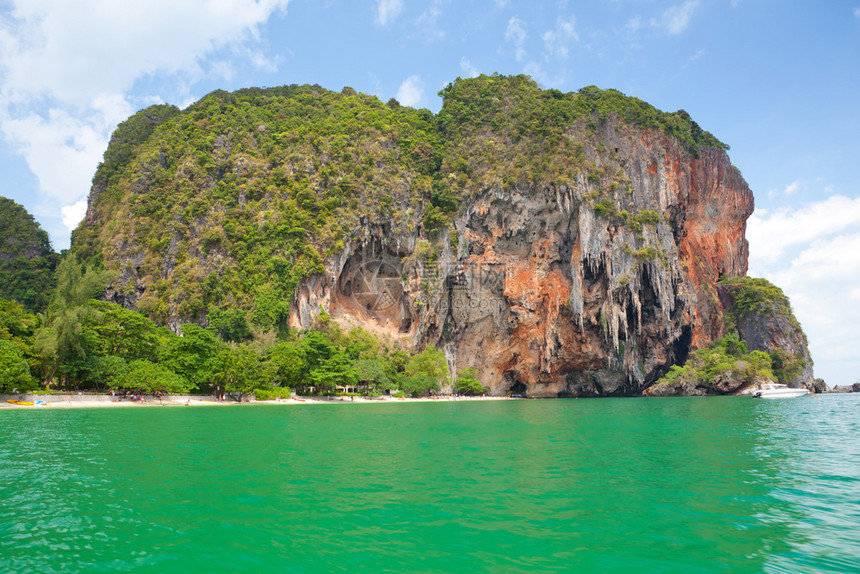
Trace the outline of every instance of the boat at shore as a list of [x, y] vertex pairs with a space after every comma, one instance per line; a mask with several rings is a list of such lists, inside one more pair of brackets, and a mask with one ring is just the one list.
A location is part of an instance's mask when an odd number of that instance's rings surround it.
[[30, 401], [24, 401], [9, 399], [8, 398], [6, 402], [12, 404], [22, 406], [34, 406], [35, 404], [34, 402]]
[[753, 398], [765, 398], [769, 399], [788, 398], [795, 398], [810, 394], [807, 388], [791, 388], [784, 384], [772, 383], [768, 383], [752, 393]]

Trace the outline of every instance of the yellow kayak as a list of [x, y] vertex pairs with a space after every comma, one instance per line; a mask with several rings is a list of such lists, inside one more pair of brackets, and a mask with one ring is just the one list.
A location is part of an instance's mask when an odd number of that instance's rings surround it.
[[30, 401], [21, 401], [9, 399], [7, 399], [7, 403], [23, 406], [34, 406], [35, 404], [34, 402]]

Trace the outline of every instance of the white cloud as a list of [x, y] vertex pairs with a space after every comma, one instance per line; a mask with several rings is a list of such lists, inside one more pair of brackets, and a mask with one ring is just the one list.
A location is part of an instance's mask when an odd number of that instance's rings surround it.
[[626, 33], [631, 34], [636, 34], [643, 27], [643, 23], [638, 17], [634, 17], [625, 24], [623, 28]]
[[793, 182], [786, 186], [785, 190], [784, 191], [785, 195], [790, 195], [794, 193], [800, 189], [801, 182], [797, 181], [793, 181]]
[[[825, 378], [830, 385], [851, 383], [857, 378], [860, 368], [856, 350], [860, 344], [860, 333], [857, 328], [860, 323], [860, 307], [854, 302], [859, 294], [857, 286], [860, 282], [860, 230], [856, 230], [825, 240], [816, 241], [806, 246], [798, 253], [788, 255], [768, 270], [751, 273], [765, 276], [784, 290], [791, 300], [792, 306], [807, 335], [815, 364], [816, 375]], [[761, 266], [754, 260], [751, 265]]]
[[523, 72], [531, 77], [543, 86], [550, 87], [563, 84], [566, 79], [566, 68], [563, 62], [568, 59], [571, 43], [580, 41], [576, 29], [576, 21], [574, 16], [559, 16], [552, 28], [545, 31], [540, 37], [543, 43], [541, 58], [528, 58], [526, 43], [528, 38], [525, 21], [514, 15], [508, 22], [504, 39], [515, 47], [515, 61], [523, 63]]
[[575, 29], [575, 18], [571, 15], [569, 18], [559, 17], [554, 28], [545, 32], [542, 36], [544, 43], [545, 52], [548, 57], [554, 57], [560, 59], [567, 59], [569, 52], [569, 43], [580, 40]]
[[849, 198], [838, 194], [825, 200], [795, 209], [785, 208], [772, 212], [755, 213], [748, 219], [747, 237], [750, 242], [751, 255], [767, 264], [779, 260], [789, 248], [812, 243], [813, 241], [837, 234], [853, 226], [860, 225], [860, 198]]
[[461, 58], [460, 67], [464, 74], [468, 77], [476, 78], [479, 74], [478, 70], [474, 67], [468, 59], [465, 56]]
[[527, 34], [524, 27], [526, 22], [515, 16], [510, 18], [506, 29], [505, 40], [514, 44], [516, 61], [520, 62], [524, 61], [527, 56], [525, 48], [525, 42], [527, 38]]
[[860, 7], [858, 7], [854, 9], [854, 14], [855, 18], [860, 18]]
[[404, 6], [402, 0], [377, 0], [376, 11], [376, 23], [383, 27], [398, 17], [402, 11]]
[[69, 229], [74, 229], [85, 216], [87, 207], [87, 201], [81, 200], [73, 204], [64, 206], [61, 209], [63, 224]]
[[286, 9], [287, 0], [223, 0], [214, 3], [203, 0], [128, 0], [119, 4], [110, 0], [16, 0], [10, 16], [0, 25], [10, 49], [3, 58], [3, 96], [18, 101], [34, 97], [46, 96], [85, 106], [99, 94], [127, 91], [141, 75], [153, 73], [187, 73], [202, 74], [200, 59], [212, 50], [258, 37], [257, 27], [277, 9]]
[[541, 87], [551, 87], [563, 85], [566, 80], [566, 73], [563, 68], [557, 73], [553, 75], [546, 71], [542, 65], [533, 61], [529, 61], [524, 68], [524, 73], [534, 79]]
[[23, 155], [29, 168], [37, 177], [41, 191], [49, 200], [63, 204], [76, 201], [88, 192], [90, 181], [106, 147], [109, 128], [103, 116], [95, 112], [83, 117], [73, 117], [60, 108], [53, 108], [47, 113], [47, 117], [32, 113], [22, 117], [5, 117], [0, 125], [6, 137]]
[[232, 59], [243, 58], [259, 69], [272, 71], [277, 64], [252, 46], [260, 42], [258, 27], [277, 11], [285, 11], [289, 0], [182, 0], [125, 0], [121, 3], [113, 0], [11, 0], [11, 7], [0, 14], [0, 130], [7, 141], [22, 155], [39, 182], [42, 199], [55, 203], [53, 217], [63, 216], [64, 221], [74, 220], [69, 209], [88, 193], [91, 179], [114, 127], [142, 103], [162, 99], [156, 94], [144, 94], [133, 104], [128, 95], [138, 81], [154, 76], [171, 81], [180, 94], [205, 76], [229, 77], [235, 70], [227, 60], [207, 61], [217, 50], [229, 48]]
[[860, 200], [841, 196], [833, 197], [795, 209], [785, 209], [754, 214], [748, 222], [747, 236], [750, 243], [750, 275], [766, 277], [784, 290], [791, 300], [795, 312], [809, 338], [810, 348], [816, 363], [816, 376], [823, 376], [830, 385], [852, 383], [860, 372], [860, 361], [855, 354], [860, 342], [860, 307], [855, 303], [860, 297]]
[[438, 21], [442, 14], [442, 6], [450, 1], [448, 0], [433, 0], [429, 8], [421, 13], [417, 21], [417, 26], [428, 39], [433, 40], [439, 40], [445, 37], [445, 31], [438, 26]]
[[860, 269], [860, 231], [839, 236], [826, 240], [820, 240], [811, 243], [792, 259], [791, 268], [784, 272], [807, 281], [827, 281], [833, 283], [838, 283], [843, 280], [851, 280], [852, 286], [858, 284], [852, 280], [857, 278]]
[[495, 5], [497, 9], [502, 9], [506, 8], [509, 4], [509, 0], [494, 0]]
[[673, 6], [665, 10], [658, 19], [652, 20], [652, 25], [662, 29], [671, 35], [677, 35], [682, 33], [686, 30], [693, 15], [699, 4], [699, 0], [687, 0], [681, 4]]
[[423, 80], [417, 75], [412, 75], [405, 80], [399, 87], [396, 98], [404, 106], [416, 107], [423, 99], [425, 86]]
[[531, 61], [525, 65], [524, 69], [524, 73], [529, 76], [536, 81], [541, 85], [545, 86], [547, 85], [546, 80], [547, 78], [543, 70], [542, 66], [538, 63]]

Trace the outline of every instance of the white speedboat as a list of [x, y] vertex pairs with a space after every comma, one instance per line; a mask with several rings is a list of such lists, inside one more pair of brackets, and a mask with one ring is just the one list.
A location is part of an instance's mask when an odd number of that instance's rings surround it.
[[783, 384], [773, 383], [769, 383], [762, 386], [760, 389], [753, 392], [752, 396], [756, 398], [766, 398], [770, 399], [779, 398], [794, 398], [810, 394], [807, 388], [791, 388]]

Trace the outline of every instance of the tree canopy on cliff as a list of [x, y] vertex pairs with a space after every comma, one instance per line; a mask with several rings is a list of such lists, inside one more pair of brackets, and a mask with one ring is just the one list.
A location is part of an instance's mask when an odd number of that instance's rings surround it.
[[42, 311], [46, 307], [55, 282], [54, 273], [59, 257], [51, 247], [48, 236], [25, 208], [8, 198], [0, 197], [0, 298], [18, 301], [32, 312]]
[[781, 347], [771, 340], [766, 341], [767, 350], [772, 360], [772, 370], [777, 380], [782, 383], [788, 383], [800, 375], [806, 365], [806, 360], [803, 355], [808, 356], [807, 340], [800, 324], [792, 310], [789, 299], [780, 288], [764, 278], [742, 277], [726, 277], [718, 283], [730, 295], [732, 303], [725, 314], [727, 330], [731, 332], [736, 329], [740, 330], [743, 322], [754, 318], [756, 325], [768, 324], [773, 317], [773, 326], [783, 332], [789, 341], [790, 348]]
[[[725, 147], [682, 112], [665, 113], [616, 91], [589, 87], [572, 94], [542, 89], [527, 76], [492, 76], [458, 80], [441, 91], [445, 103], [438, 115], [349, 90], [334, 92], [309, 84], [213, 92], [183, 111], [163, 104], [140, 111], [118, 126], [94, 179], [91, 214], [73, 234], [72, 249], [84, 263], [103, 264], [115, 275], [112, 288], [157, 322], [188, 321], [238, 308], [258, 329], [284, 329], [291, 296], [300, 279], [323, 271], [322, 263], [368, 222], [383, 222], [391, 230], [417, 231], [433, 241], [468, 199], [485, 190], [504, 187], [522, 181], [569, 185], [580, 173], [615, 186], [625, 184], [587, 157], [581, 139], [591, 137], [602, 122], [660, 131], [676, 139], [694, 156], [700, 146]], [[235, 341], [247, 339], [247, 332], [236, 332]]]
[[737, 334], [730, 334], [716, 341], [706, 348], [694, 351], [683, 366], [674, 365], [665, 376], [658, 381], [657, 385], [677, 386], [685, 384], [710, 390], [723, 380], [734, 382], [738, 386], [751, 384], [758, 378], [775, 379], [771, 368], [772, 360], [768, 354], [760, 351], [749, 352], [746, 343], [738, 338]]
[[735, 320], [741, 318], [756, 314], [775, 313], [782, 316], [793, 316], [789, 299], [780, 288], [764, 278], [744, 277], [731, 277], [722, 279], [719, 283], [728, 289], [733, 300], [733, 304], [730, 310]]

